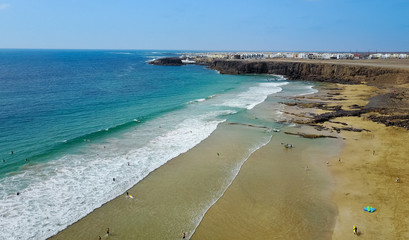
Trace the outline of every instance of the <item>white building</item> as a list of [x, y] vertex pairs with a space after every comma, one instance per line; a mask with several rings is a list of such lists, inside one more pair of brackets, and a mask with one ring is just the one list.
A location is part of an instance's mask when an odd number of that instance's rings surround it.
[[404, 59], [408, 58], [408, 54], [399, 54], [398, 57], [400, 59]]
[[295, 58], [300, 59], [308, 59], [308, 55], [305, 53], [297, 53], [296, 55], [295, 53]]
[[321, 59], [326, 60], [331, 59], [331, 54], [329, 53], [324, 53], [322, 54], [321, 55]]

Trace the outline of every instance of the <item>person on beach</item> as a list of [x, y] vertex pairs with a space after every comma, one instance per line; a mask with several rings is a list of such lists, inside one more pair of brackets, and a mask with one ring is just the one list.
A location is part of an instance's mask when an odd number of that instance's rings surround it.
[[186, 237], [186, 233], [183, 233], [183, 239], [187, 238]]
[[399, 183], [400, 182], [400, 178], [398, 176], [395, 181], [397, 182], [395, 183]]
[[110, 233], [109, 228], [108, 227], [106, 232], [108, 236]]
[[354, 235], [358, 235], [357, 228], [354, 224], [353, 229]]
[[126, 194], [128, 198], [129, 196], [129, 194], [127, 190]]
[[217, 154], [218, 157], [220, 155], [218, 151]]
[[101, 236], [100, 235], [98, 239], [101, 240], [102, 240]]

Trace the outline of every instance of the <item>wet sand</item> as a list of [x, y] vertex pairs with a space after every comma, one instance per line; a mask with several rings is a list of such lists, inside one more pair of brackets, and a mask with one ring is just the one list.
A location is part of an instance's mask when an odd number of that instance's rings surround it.
[[[238, 125], [221, 124], [211, 136], [189, 151], [173, 159], [163, 166], [154, 171], [127, 192], [135, 198], [131, 199], [124, 194], [98, 208], [84, 218], [80, 220], [50, 239], [96, 239], [100, 236], [104, 239], [181, 239], [184, 232], [189, 237], [209, 207], [220, 197], [236, 175], [240, 167], [255, 148], [268, 142], [271, 136], [264, 129]], [[110, 228], [110, 236], [106, 235], [106, 228]]]
[[[224, 123], [207, 139], [194, 148], [174, 159], [152, 173], [128, 192], [136, 198], [130, 199], [123, 195], [104, 205], [51, 239], [98, 239], [98, 235], [105, 239], [181, 239], [185, 231], [188, 238], [197, 240], [204, 239], [354, 239], [352, 225], [357, 225], [360, 239], [409, 239], [409, 221], [406, 217], [409, 212], [408, 201], [409, 157], [409, 135], [406, 129], [385, 126], [368, 120], [366, 115], [359, 117], [340, 117], [322, 126], [345, 126], [335, 122], [342, 122], [351, 127], [369, 130], [360, 132], [342, 131], [338, 134], [334, 131], [325, 133], [340, 137], [336, 139], [308, 139], [282, 133], [266, 133], [265, 129]], [[365, 105], [369, 97], [380, 93], [378, 88], [361, 85], [335, 85], [343, 101], [326, 100], [328, 103], [349, 109], [352, 104]], [[229, 180], [236, 175], [230, 169], [238, 169], [252, 144], [272, 135], [271, 141], [253, 153], [244, 163], [231, 185]], [[293, 119], [308, 112], [319, 113], [323, 110], [286, 107], [281, 108]], [[325, 101], [329, 89], [313, 95], [301, 98], [307, 101]], [[269, 115], [269, 106], [264, 103], [256, 107], [255, 113]], [[307, 126], [288, 128], [295, 132], [314, 132], [314, 128]], [[373, 214], [362, 211], [365, 206], [371, 206], [377, 209]], [[295, 148], [287, 149], [280, 143], [293, 143]], [[104, 235], [108, 226], [111, 232], [110, 236]], [[398, 176], [401, 183], [394, 182]]]
[[[409, 221], [406, 216], [409, 212], [409, 201], [407, 197], [409, 193], [408, 179], [409, 175], [408, 147], [409, 137], [408, 129], [394, 127], [387, 127], [383, 124], [370, 121], [367, 116], [377, 113], [370, 113], [357, 117], [343, 117], [332, 119], [332, 123], [328, 122], [324, 123], [323, 127], [350, 127], [365, 130], [361, 132], [341, 131], [339, 135], [345, 139], [345, 146], [339, 156], [331, 160], [329, 169], [335, 180], [335, 185], [332, 191], [333, 201], [337, 204], [338, 211], [332, 239], [355, 239], [356, 237], [353, 233], [353, 225], [358, 226], [359, 239], [409, 239]], [[344, 100], [338, 101], [329, 101], [331, 105], [341, 105], [343, 109], [351, 109], [351, 105], [356, 104], [364, 107], [373, 96], [387, 92], [393, 92], [393, 89], [379, 89], [373, 86], [359, 85], [343, 85], [337, 84], [334, 89], [342, 89], [331, 92], [338, 92]], [[396, 99], [390, 111], [401, 111], [407, 108], [407, 99]], [[377, 208], [374, 213], [364, 212], [363, 208], [367, 206]], [[312, 97], [315, 102], [317, 98], [326, 99], [321, 96]], [[380, 105], [384, 107], [382, 103], [374, 103], [370, 106]], [[402, 110], [392, 109], [399, 106]], [[400, 182], [395, 182], [399, 176]], [[394, 86], [398, 88], [403, 86]]]
[[[326, 161], [338, 154], [342, 141], [338, 139], [320, 139], [312, 140], [288, 135], [281, 133], [274, 135], [270, 143], [254, 153], [245, 163], [236, 179], [223, 196], [207, 213], [192, 238], [196, 240], [205, 239], [330, 239], [337, 210], [335, 205], [332, 201], [330, 192], [333, 186], [333, 180], [329, 173]], [[288, 149], [283, 146], [281, 142], [294, 144], [294, 148]]]
[[[409, 239], [409, 221], [406, 217], [409, 211], [408, 199], [409, 165], [408, 131], [402, 128], [390, 127], [370, 121], [367, 114], [360, 117], [339, 117], [323, 124], [324, 127], [351, 127], [368, 130], [360, 132], [347, 131], [331, 132], [343, 140], [343, 147], [337, 146], [339, 140], [332, 142], [327, 139], [322, 142], [310, 141], [297, 157], [291, 157], [289, 162], [286, 155], [278, 154], [274, 137], [269, 144], [253, 154], [245, 164], [236, 179], [222, 198], [209, 210], [192, 239], [355, 239], [353, 232], [353, 225], [357, 226], [359, 239]], [[350, 109], [353, 104], [365, 106], [370, 97], [385, 91], [372, 86], [358, 85], [337, 85], [328, 85], [317, 94], [298, 98], [308, 102], [326, 101], [329, 105], [342, 105], [342, 109]], [[293, 120], [306, 120], [310, 113], [321, 113], [326, 111], [320, 110], [287, 106], [285, 110], [287, 117]], [[328, 92], [339, 93], [343, 100], [328, 100]], [[299, 129], [293, 128], [292, 131], [308, 133], [315, 132], [308, 127], [303, 127]], [[308, 163], [310, 169], [302, 180], [301, 166]], [[373, 214], [362, 210], [366, 205], [377, 209]], [[284, 170], [277, 175], [269, 172], [274, 166]], [[315, 192], [313, 200], [303, 193], [305, 189]], [[308, 152], [317, 151], [319, 157], [310, 157]], [[334, 179], [329, 183], [322, 183], [323, 179]], [[323, 161], [329, 159], [326, 167]], [[330, 174], [331, 178], [325, 178], [326, 174]], [[304, 219], [301, 223], [295, 219]], [[397, 176], [401, 182], [396, 183]], [[283, 135], [281, 139], [290, 137]], [[335, 220], [330, 218], [336, 214]], [[312, 161], [318, 158], [322, 161]], [[309, 210], [296, 212], [301, 209]]]

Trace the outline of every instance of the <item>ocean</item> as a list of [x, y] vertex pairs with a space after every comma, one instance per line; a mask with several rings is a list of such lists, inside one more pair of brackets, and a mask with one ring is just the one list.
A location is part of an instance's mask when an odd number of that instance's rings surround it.
[[[274, 106], [284, 97], [311, 93], [315, 91], [309, 82], [288, 81], [281, 76], [265, 75], [223, 75], [202, 66], [193, 65], [179, 66], [156, 66], [147, 64], [148, 60], [161, 57], [178, 55], [179, 51], [105, 50], [23, 50], [1, 49], [0, 54], [0, 160], [0, 224], [1, 228], [0, 239], [45, 239], [57, 233], [102, 205], [120, 195], [143, 179], [150, 173], [173, 158], [191, 149], [209, 136], [223, 121], [261, 126], [271, 129], [281, 127], [279, 107], [268, 119], [252, 118], [251, 109], [268, 99]], [[266, 143], [261, 140], [258, 147]]]

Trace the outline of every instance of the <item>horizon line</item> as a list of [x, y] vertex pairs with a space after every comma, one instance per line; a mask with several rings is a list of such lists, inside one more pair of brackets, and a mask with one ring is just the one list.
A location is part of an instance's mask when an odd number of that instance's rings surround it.
[[124, 50], [131, 51], [177, 51], [184, 52], [182, 51], [195, 52], [193, 51], [200, 52], [319, 52], [338, 53], [342, 53], [340, 52], [347, 53], [409, 53], [409, 50], [407, 51], [402, 50], [398, 51], [385, 51], [373, 50], [375, 51], [370, 50], [364, 51], [356, 50], [354, 51], [350, 50], [346, 51], [340, 50], [332, 50], [334, 51], [326, 50], [218, 50], [188, 49], [147, 49], [115, 48], [13, 48], [1, 48], [0, 46], [0, 50], [70, 50], [101, 51], [105, 50], [118, 51], [126, 51]]

